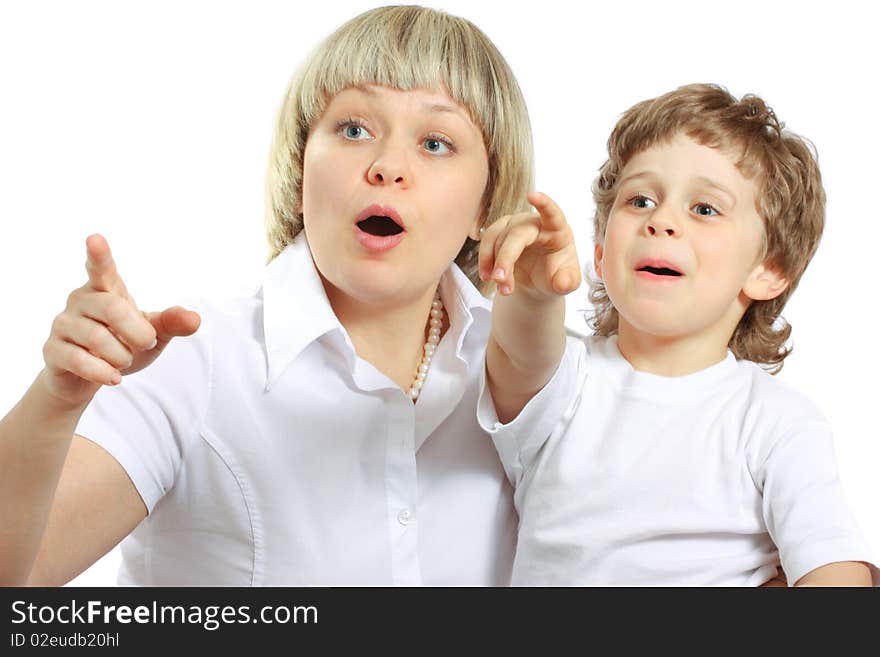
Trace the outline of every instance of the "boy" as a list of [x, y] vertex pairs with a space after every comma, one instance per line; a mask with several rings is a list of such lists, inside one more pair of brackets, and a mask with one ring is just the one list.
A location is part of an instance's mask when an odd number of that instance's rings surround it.
[[485, 390], [480, 401], [480, 423], [491, 433], [512, 484], [521, 524], [512, 583], [523, 585], [759, 585], [774, 576], [780, 563], [792, 584], [870, 585], [869, 553], [849, 512], [837, 477], [830, 431], [814, 404], [770, 376], [781, 369], [791, 328], [779, 316], [816, 249], [823, 228], [825, 198], [816, 161], [804, 141], [786, 131], [762, 100], [751, 95], [739, 100], [713, 85], [691, 85], [634, 106], [619, 121], [608, 141], [609, 158], [595, 183], [595, 264], [593, 337], [564, 346], [560, 292], [570, 289], [573, 269], [571, 234], [558, 208], [535, 196], [540, 216], [519, 215], [488, 229], [481, 252], [481, 274], [499, 284], [487, 357], [487, 381], [500, 421], [495, 421]]

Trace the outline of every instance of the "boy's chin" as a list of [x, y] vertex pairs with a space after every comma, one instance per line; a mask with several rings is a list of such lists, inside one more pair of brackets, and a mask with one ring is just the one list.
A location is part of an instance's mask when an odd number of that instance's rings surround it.
[[713, 321], [709, 318], [670, 312], [666, 315], [655, 313], [636, 315], [630, 314], [625, 317], [621, 313], [618, 328], [618, 334], [625, 334], [630, 338], [642, 338], [662, 343], [670, 343], [681, 340], [692, 340], [698, 337], [700, 344], [709, 345], [718, 342], [718, 348], [725, 348], [730, 339], [732, 331], [727, 331], [722, 320]]
[[683, 337], [693, 332], [694, 328], [687, 322], [681, 320], [680, 316], [669, 311], [659, 311], [653, 310], [648, 312], [620, 314], [619, 331], [661, 339], [667, 339], [671, 340]]

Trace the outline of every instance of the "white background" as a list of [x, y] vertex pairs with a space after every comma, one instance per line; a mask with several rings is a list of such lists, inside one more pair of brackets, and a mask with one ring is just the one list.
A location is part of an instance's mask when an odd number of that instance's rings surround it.
[[[274, 116], [291, 73], [310, 48], [348, 18], [376, 4], [369, 2], [153, 2], [3, 2], [0, 6], [0, 191], [3, 376], [0, 380], [0, 413], [13, 407], [42, 366], [41, 347], [70, 290], [84, 283], [85, 237], [99, 231], [107, 237], [128, 287], [143, 309], [160, 309], [187, 297], [228, 297], [256, 285], [267, 253], [262, 228], [263, 178]], [[880, 549], [880, 486], [875, 470], [880, 450], [876, 416], [880, 351], [877, 339], [876, 267], [880, 218], [874, 196], [878, 186], [877, 67], [880, 57], [875, 26], [861, 3], [689, 2], [525, 3], [451, 0], [433, 5], [472, 20], [496, 43], [515, 71], [529, 103], [536, 143], [538, 187], [560, 202], [577, 233], [582, 261], [591, 257], [591, 182], [604, 157], [604, 143], [619, 114], [633, 103], [690, 82], [720, 82], [735, 94], [760, 93], [792, 130], [808, 136], [817, 146], [828, 195], [827, 229], [820, 249], [785, 314], [794, 327], [794, 351], [780, 376], [813, 397], [833, 424], [842, 479], [859, 522], [874, 550]], [[114, 584], [119, 557], [116, 549], [72, 583], [94, 585]], [[585, 330], [576, 310], [586, 307], [584, 287], [569, 298], [569, 325]]]

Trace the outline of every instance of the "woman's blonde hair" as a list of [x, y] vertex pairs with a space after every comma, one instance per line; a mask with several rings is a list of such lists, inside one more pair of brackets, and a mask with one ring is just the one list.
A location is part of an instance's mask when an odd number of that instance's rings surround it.
[[[466, 109], [477, 127], [481, 129], [488, 155], [489, 175], [483, 199], [484, 226], [502, 216], [527, 209], [525, 198], [533, 183], [533, 152], [531, 130], [525, 102], [511, 69], [491, 41], [471, 22], [433, 9], [414, 6], [390, 6], [367, 11], [341, 26], [315, 49], [292, 78], [280, 111], [270, 154], [267, 178], [266, 227], [271, 261], [303, 230], [302, 195], [304, 153], [310, 129], [336, 94], [347, 87], [375, 84], [398, 89], [442, 89]], [[455, 261], [478, 288], [482, 286], [477, 273], [478, 242], [467, 238]]]
[[[775, 299], [751, 302], [728, 343], [735, 357], [759, 363], [775, 375], [792, 349], [787, 344], [792, 328], [780, 315], [816, 250], [824, 227], [825, 197], [814, 148], [810, 142], [788, 131], [762, 99], [754, 95], [747, 95], [738, 100], [722, 87], [708, 84], [692, 84], [635, 105], [622, 115], [608, 140], [608, 159], [601, 168], [592, 188], [595, 203], [594, 232], [596, 243], [602, 243], [617, 192], [617, 183], [622, 170], [633, 156], [678, 134], [685, 134], [704, 145], [738, 154], [737, 166], [746, 178], [755, 180], [758, 187], [757, 210], [764, 223], [763, 261], [789, 281], [787, 289]], [[596, 335], [616, 334], [619, 318], [602, 281], [593, 279], [590, 283], [590, 298], [595, 308], [589, 322]]]

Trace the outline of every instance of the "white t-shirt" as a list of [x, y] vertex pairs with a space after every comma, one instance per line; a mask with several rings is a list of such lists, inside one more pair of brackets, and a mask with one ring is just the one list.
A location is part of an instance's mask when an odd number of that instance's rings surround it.
[[77, 432], [105, 448], [127, 470], [150, 514], [122, 544], [121, 585], [505, 585], [509, 582], [517, 529], [511, 491], [490, 439], [476, 424], [476, 403], [490, 321], [490, 305], [455, 265], [444, 274], [439, 288], [451, 325], [440, 344], [416, 405], [393, 381], [356, 355], [349, 337], [332, 312], [305, 239], [299, 239], [267, 266], [261, 288], [252, 296], [223, 304], [198, 303], [203, 325], [193, 337], [175, 339], [155, 363], [115, 388], [103, 387], [82, 417]]
[[501, 426], [485, 386], [479, 402], [480, 424], [492, 433], [514, 491], [520, 526], [512, 580], [514, 585], [685, 585], [758, 586], [776, 574], [780, 560], [790, 585], [818, 566], [839, 561], [873, 561], [851, 513], [839, 482], [830, 430], [821, 413], [808, 399], [749, 361], [737, 361], [730, 352], [723, 362], [691, 375], [671, 378], [635, 371], [619, 352], [616, 338], [569, 339], [563, 362], [549, 384], [528, 404], [513, 425]]

